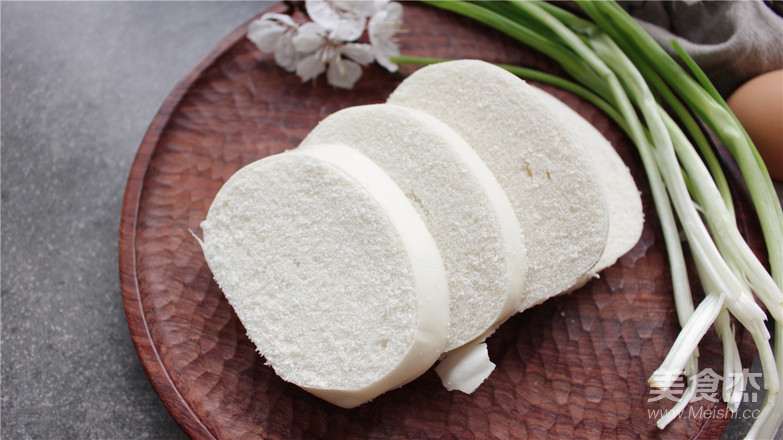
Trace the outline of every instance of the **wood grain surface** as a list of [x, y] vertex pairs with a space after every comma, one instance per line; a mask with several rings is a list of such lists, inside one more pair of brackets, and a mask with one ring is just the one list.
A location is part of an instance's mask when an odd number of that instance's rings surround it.
[[[120, 271], [123, 299], [130, 331], [142, 364], [165, 406], [188, 434], [195, 439], [384, 438], [445, 439], [500, 438], [718, 438], [729, 420], [716, 412], [726, 406], [704, 399], [691, 405], [693, 416], [679, 419], [660, 432], [648, 411], [672, 407], [669, 399], [654, 401], [645, 381], [662, 361], [678, 332], [664, 243], [643, 170], [632, 144], [610, 120], [592, 106], [567, 93], [546, 87], [593, 123], [611, 140], [632, 171], [643, 197], [646, 220], [643, 235], [636, 247], [598, 279], [572, 294], [560, 296], [512, 318], [488, 341], [489, 353], [498, 368], [473, 395], [446, 391], [433, 371], [354, 410], [339, 409], [278, 378], [255, 351], [233, 311], [218, 288], [189, 229], [200, 235], [199, 225], [219, 187], [242, 165], [296, 146], [322, 117], [349, 106], [382, 102], [403, 78], [371, 65], [351, 92], [327, 87], [323, 77], [307, 84], [277, 66], [271, 56], [259, 53], [244, 37], [247, 23], [225, 38], [172, 92], [151, 125], [141, 145], [128, 179], [120, 229]], [[425, 6], [405, 3], [406, 32], [401, 39], [403, 53], [438, 57], [471, 58], [528, 66], [559, 74], [556, 64], [483, 26]], [[700, 346], [700, 367], [723, 372], [719, 341], [711, 331]], [[740, 222], [755, 249], [762, 249], [755, 220], [740, 214]], [[746, 332], [738, 332], [743, 362], [748, 365], [754, 351]], [[740, 213], [747, 212], [746, 198], [740, 197]]]

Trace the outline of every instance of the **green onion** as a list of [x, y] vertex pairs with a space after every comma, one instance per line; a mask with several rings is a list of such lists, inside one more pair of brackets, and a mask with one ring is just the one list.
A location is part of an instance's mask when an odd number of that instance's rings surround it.
[[[723, 398], [732, 412], [738, 409], [744, 390], [744, 380], [735, 381], [742, 369], [729, 315], [733, 315], [750, 333], [756, 343], [768, 392], [760, 415], [748, 433], [749, 438], [773, 436], [783, 421], [783, 393], [778, 391], [783, 374], [783, 212], [768, 173], [751, 140], [700, 68], [677, 44], [672, 43], [691, 73], [684, 71], [615, 1], [577, 2], [590, 19], [583, 19], [551, 3], [511, 0], [507, 2], [424, 1], [484, 23], [555, 59], [576, 82], [522, 67], [502, 66], [518, 76], [563, 88], [591, 102], [613, 119], [635, 143], [645, 170], [662, 227], [671, 269], [677, 316], [683, 329], [659, 369], [649, 378], [652, 385], [667, 388], [683, 370], [690, 380], [682, 399], [657, 423], [662, 429], [681, 412], [697, 388], [697, 344], [713, 324], [724, 346], [724, 377]], [[748, 187], [761, 224], [769, 256], [771, 276], [755, 256], [737, 229], [728, 183], [712, 145], [694, 114], [710, 129], [733, 156]], [[681, 224], [706, 295], [698, 307], [694, 308], [674, 213]], [[754, 294], [767, 308], [775, 322], [776, 340], [773, 353], [765, 323], [766, 313], [755, 303]], [[400, 56], [392, 60], [399, 64], [427, 64], [445, 60]], [[678, 120], [667, 113], [658, 98], [667, 104]]]

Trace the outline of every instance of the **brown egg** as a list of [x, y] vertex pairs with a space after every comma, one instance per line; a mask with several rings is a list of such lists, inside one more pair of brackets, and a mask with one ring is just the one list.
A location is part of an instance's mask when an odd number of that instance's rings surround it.
[[760, 75], [752, 79], [735, 91], [728, 100], [728, 104], [750, 136], [763, 159], [773, 179], [783, 181], [783, 70], [777, 70]]

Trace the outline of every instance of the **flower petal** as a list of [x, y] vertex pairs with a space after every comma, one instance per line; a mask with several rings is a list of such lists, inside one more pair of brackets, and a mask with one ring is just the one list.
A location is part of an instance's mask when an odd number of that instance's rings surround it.
[[365, 10], [366, 6], [363, 1], [338, 1], [306, 0], [305, 5], [308, 16], [315, 22], [319, 24], [328, 30], [330, 38], [342, 41], [352, 41], [358, 39], [364, 31], [366, 20], [370, 12]]
[[368, 32], [371, 44], [381, 43], [384, 40], [392, 39], [401, 27], [403, 19], [403, 12], [401, 3], [394, 2], [388, 4], [382, 9], [375, 13], [370, 19], [368, 27]]
[[327, 80], [329, 84], [339, 88], [352, 89], [357, 80], [361, 77], [362, 69], [360, 65], [352, 61], [340, 59], [332, 63], [331, 63], [327, 72]]
[[312, 54], [298, 61], [296, 65], [296, 74], [301, 78], [303, 82], [316, 77], [322, 73], [323, 73], [326, 67], [322, 61], [318, 58], [316, 54]]
[[390, 59], [392, 56], [396, 56], [400, 54], [399, 49], [395, 44], [394, 50], [383, 51], [377, 50], [374, 51], [375, 59], [379, 64], [390, 72], [396, 72], [398, 69], [398, 65], [392, 62]]
[[276, 13], [266, 13], [259, 19], [252, 22], [248, 27], [247, 37], [263, 52], [269, 53], [277, 50], [281, 40], [285, 38], [290, 39], [297, 31], [298, 25], [290, 16]]
[[402, 5], [396, 2], [393, 2], [388, 4], [371, 17], [368, 27], [368, 32], [371, 45], [377, 62], [389, 71], [393, 72], [397, 70], [398, 66], [390, 61], [390, 56], [399, 55], [399, 47], [396, 40], [396, 34], [402, 25]]
[[269, 21], [273, 21], [289, 27], [296, 27], [297, 25], [291, 16], [285, 14], [273, 13], [266, 13], [259, 19], [262, 20]]
[[392, 39], [402, 25], [403, 17], [402, 4], [395, 2], [387, 4], [384, 8], [375, 13], [370, 19], [368, 27], [368, 32], [371, 44], [376, 44], [372, 41], [380, 42], [384, 40]]
[[301, 26], [298, 31], [292, 42], [297, 52], [310, 53], [315, 51], [325, 44], [325, 36], [326, 30], [319, 24], [312, 22], [308, 22]]
[[305, 3], [306, 12], [310, 19], [326, 28], [330, 30], [335, 26], [340, 19], [339, 13], [334, 6], [333, 2], [318, 0], [306, 0]]
[[373, 61], [374, 57], [373, 51], [371, 46], [367, 44], [352, 43], [348, 43], [340, 46], [340, 52], [344, 55], [363, 65], [369, 64]]
[[264, 21], [262, 18], [251, 23], [248, 29], [247, 38], [253, 42], [262, 52], [269, 53], [273, 52], [276, 45], [279, 40], [286, 31], [285, 27], [272, 21]]
[[300, 58], [293, 43], [293, 35], [289, 32], [278, 40], [277, 44], [274, 51], [275, 60], [278, 65], [290, 72], [296, 71], [296, 65]]
[[345, 0], [341, 3], [346, 3], [350, 4], [350, 6], [357, 14], [362, 15], [366, 18], [369, 17], [379, 10], [384, 8], [388, 4], [390, 0]]

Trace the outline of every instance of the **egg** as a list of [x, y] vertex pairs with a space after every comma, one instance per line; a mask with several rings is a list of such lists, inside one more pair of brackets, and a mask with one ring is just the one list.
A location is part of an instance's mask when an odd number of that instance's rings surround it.
[[777, 70], [760, 75], [750, 80], [735, 91], [728, 100], [728, 104], [750, 136], [764, 161], [772, 178], [779, 181], [783, 181], [783, 70]]

